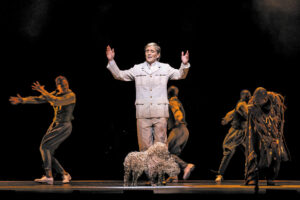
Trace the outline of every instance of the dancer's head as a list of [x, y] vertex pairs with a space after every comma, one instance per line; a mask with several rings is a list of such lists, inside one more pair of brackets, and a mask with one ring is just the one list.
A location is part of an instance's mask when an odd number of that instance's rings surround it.
[[178, 96], [179, 90], [176, 86], [170, 86], [168, 89], [168, 97], [170, 98], [176, 96]]
[[248, 102], [251, 97], [251, 95], [250, 91], [245, 89], [246, 90], [242, 90], [240, 94], [240, 99], [244, 101]]
[[67, 79], [66, 78], [66, 77], [59, 75], [61, 76], [59, 76], [55, 79], [57, 90], [62, 93], [67, 91], [69, 88], [69, 84]]
[[254, 92], [253, 97], [253, 103], [256, 105], [262, 105], [266, 103], [268, 99], [267, 89], [266, 91], [266, 89], [262, 87], [258, 87]]

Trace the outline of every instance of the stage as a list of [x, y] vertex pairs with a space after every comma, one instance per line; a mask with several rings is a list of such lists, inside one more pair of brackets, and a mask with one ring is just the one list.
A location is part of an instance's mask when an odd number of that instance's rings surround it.
[[190, 199], [203, 198], [207, 199], [211, 198], [220, 197], [223, 199], [254, 198], [265, 198], [269, 197], [273, 199], [279, 196], [284, 195], [288, 197], [300, 197], [300, 181], [290, 180], [284, 180], [276, 181], [276, 186], [267, 186], [265, 181], [261, 181], [257, 192], [254, 186], [244, 186], [242, 180], [226, 180], [221, 184], [217, 184], [212, 180], [196, 180], [180, 181], [177, 183], [170, 183], [164, 186], [146, 186], [146, 181], [140, 181], [138, 186], [134, 187], [123, 187], [123, 182], [118, 180], [74, 180], [69, 184], [62, 184], [61, 181], [55, 181], [54, 185], [48, 185], [35, 183], [34, 181], [0, 181], [0, 196], [8, 195], [12, 199], [23, 199], [26, 197], [33, 199], [88, 199], [96, 199], [100, 198], [109, 199], [130, 199], [134, 196], [140, 196], [144, 199]]

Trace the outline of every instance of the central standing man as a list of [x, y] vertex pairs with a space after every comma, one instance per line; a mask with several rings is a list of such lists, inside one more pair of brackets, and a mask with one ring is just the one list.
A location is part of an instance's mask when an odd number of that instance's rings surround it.
[[168, 64], [159, 62], [161, 54], [161, 49], [159, 45], [155, 43], [148, 43], [145, 47], [145, 56], [146, 60], [144, 63], [138, 64], [127, 70], [120, 70], [114, 60], [115, 52], [110, 46], [107, 46], [106, 55], [108, 59], [108, 63], [107, 67], [110, 71], [115, 79], [125, 81], [135, 81], [136, 91], [136, 99], [135, 103], [136, 107], [137, 129], [137, 133], [139, 149], [141, 151], [145, 151], [156, 142], [167, 143], [167, 121], [169, 117], [167, 87], [168, 80], [177, 80], [186, 78], [190, 66], [189, 62], [189, 52], [181, 52], [181, 59], [182, 63], [179, 69], [174, 69]]

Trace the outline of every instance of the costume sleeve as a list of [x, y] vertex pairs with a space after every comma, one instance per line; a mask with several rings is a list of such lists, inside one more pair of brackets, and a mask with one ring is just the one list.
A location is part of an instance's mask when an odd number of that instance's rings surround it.
[[176, 122], [178, 123], [182, 122], [183, 118], [183, 114], [180, 109], [180, 103], [178, 101], [174, 100], [170, 100], [169, 103], [171, 110], [174, 116]]
[[107, 68], [112, 74], [115, 79], [123, 81], [133, 81], [134, 79], [134, 68], [130, 68], [129, 70], [120, 70], [117, 65], [115, 61], [113, 59], [111, 62], [110, 60], [107, 66]]
[[234, 109], [230, 111], [225, 115], [225, 118], [224, 116], [223, 121], [224, 125], [229, 123], [229, 122], [233, 120], [234, 115], [235, 111], [235, 109]]
[[45, 97], [46, 96], [40, 95], [42, 96], [30, 96], [22, 98], [22, 104], [39, 104], [46, 103], [47, 101]]
[[185, 65], [182, 62], [181, 65], [179, 69], [171, 68], [173, 67], [169, 66], [170, 67], [169, 72], [169, 78], [170, 80], [174, 80], [185, 79], [188, 73], [190, 66], [190, 64], [189, 63]]
[[68, 105], [76, 102], [76, 97], [74, 93], [73, 92], [69, 92], [71, 93], [68, 93], [62, 96], [56, 97], [58, 96], [55, 96], [51, 93], [42, 93], [45, 97], [49, 103], [53, 104], [55, 106], [59, 106]]
[[241, 102], [239, 103], [238, 104], [236, 110], [238, 113], [246, 119], [247, 119], [248, 115], [248, 107], [246, 102]]

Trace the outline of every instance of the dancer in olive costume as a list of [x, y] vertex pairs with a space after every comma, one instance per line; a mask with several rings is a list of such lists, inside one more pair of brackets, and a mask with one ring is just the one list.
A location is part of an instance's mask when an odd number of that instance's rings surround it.
[[237, 147], [241, 146], [244, 150], [245, 144], [248, 113], [247, 103], [251, 97], [251, 95], [250, 91], [246, 90], [242, 90], [240, 94], [240, 99], [234, 109], [226, 114], [226, 115], [222, 120], [222, 125], [225, 125], [231, 122], [231, 127], [228, 132], [223, 142], [223, 157], [220, 165], [219, 168], [217, 176], [215, 180], [217, 183], [221, 183], [223, 181], [223, 177], [225, 172], [232, 157], [235, 153]]

